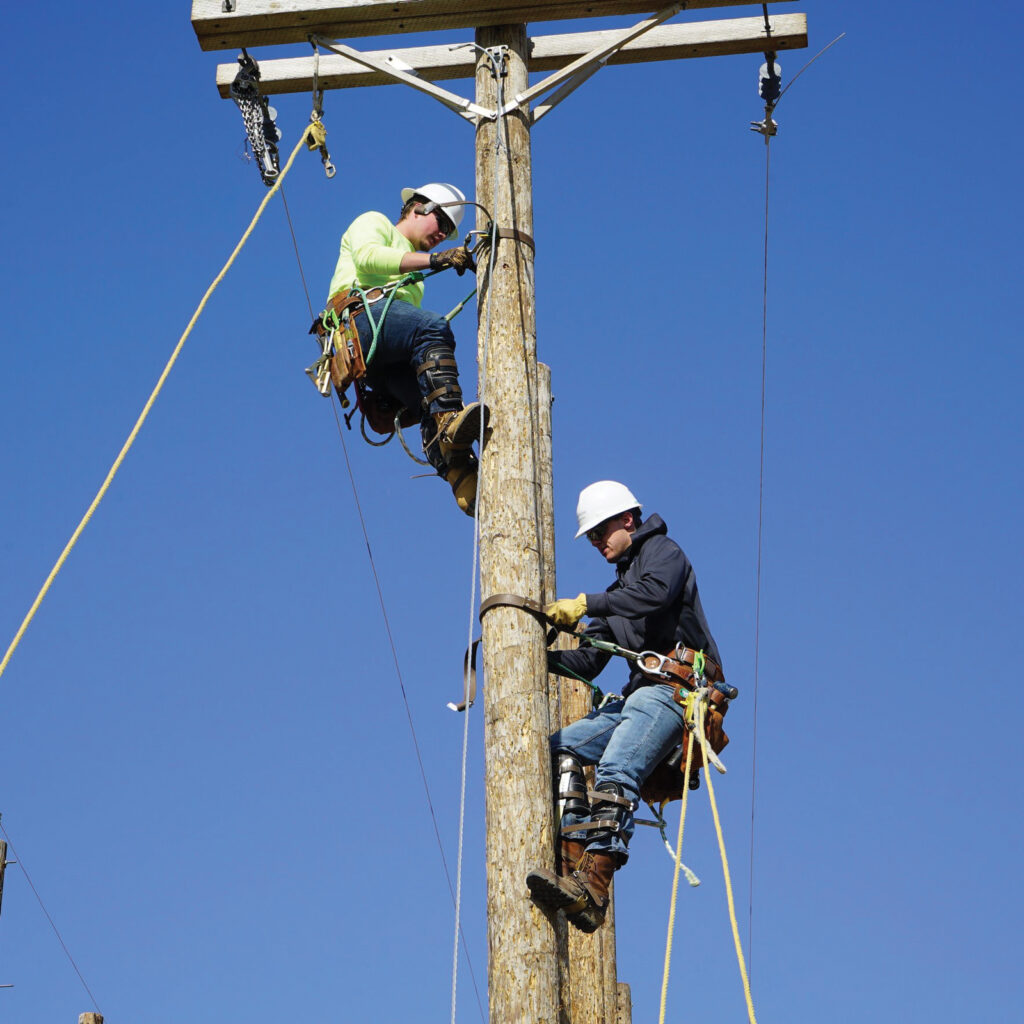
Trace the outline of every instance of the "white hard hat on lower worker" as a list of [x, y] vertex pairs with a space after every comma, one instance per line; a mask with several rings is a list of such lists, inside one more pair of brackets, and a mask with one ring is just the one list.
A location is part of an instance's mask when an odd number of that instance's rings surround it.
[[578, 530], [575, 537], [579, 538], [592, 528], [613, 517], [636, 508], [642, 508], [641, 504], [626, 486], [618, 482], [605, 480], [596, 482], [583, 489], [580, 493], [577, 508]]
[[[456, 237], [463, 217], [466, 199], [465, 194], [455, 186], [447, 183], [432, 182], [418, 188], [402, 188], [401, 195], [403, 205], [409, 201], [413, 196], [421, 196], [442, 208], [442, 212], [447, 216], [453, 225], [453, 229], [446, 238], [451, 239]], [[450, 203], [455, 205], [446, 205]]]

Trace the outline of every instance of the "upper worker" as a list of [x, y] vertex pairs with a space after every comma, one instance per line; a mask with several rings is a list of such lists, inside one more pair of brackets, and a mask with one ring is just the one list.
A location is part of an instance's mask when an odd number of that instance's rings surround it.
[[[695, 686], [693, 663], [702, 651], [706, 681], [724, 683], [720, 656], [702, 609], [693, 567], [680, 547], [667, 536], [666, 524], [656, 513], [641, 519], [641, 505], [626, 485], [604, 480], [586, 487], [579, 496], [577, 538], [584, 536], [615, 569], [617, 578], [605, 591], [554, 602], [545, 609], [553, 623], [571, 629], [584, 614], [590, 618], [578, 650], [549, 652], [549, 671], [593, 680], [613, 655], [585, 644], [587, 637], [611, 642], [632, 652], [652, 651], [671, 657], [676, 681], [663, 681], [663, 673], [645, 674], [636, 660], [622, 696], [550, 736], [557, 800], [562, 801], [558, 873], [543, 866], [526, 877], [534, 901], [543, 908], [564, 910], [569, 921], [583, 931], [593, 931], [603, 923], [612, 873], [626, 862], [639, 797], [652, 772], [683, 742], [684, 721], [679, 699]], [[721, 729], [721, 716], [728, 704], [718, 691], [710, 690], [717, 701], [707, 713], [707, 736], [716, 752], [728, 741]], [[583, 768], [595, 764], [595, 789], [588, 793]]]
[[[398, 408], [413, 413], [420, 420], [424, 452], [431, 464], [450, 485], [460, 510], [474, 516], [477, 482], [477, 461], [471, 445], [487, 425], [488, 410], [476, 402], [464, 407], [454, 352], [455, 338], [446, 317], [421, 308], [424, 289], [422, 279], [401, 285], [386, 311], [367, 370], [367, 380], [375, 391], [382, 388]], [[356, 288], [363, 289], [374, 322], [379, 319], [391, 286], [412, 272], [454, 267], [459, 275], [477, 269], [465, 245], [433, 253], [429, 250], [456, 237], [467, 201], [463, 192], [451, 184], [436, 182], [401, 190], [402, 208], [396, 224], [381, 212], [366, 212], [354, 220], [341, 238], [339, 258], [329, 287], [329, 308]], [[354, 321], [367, 354], [374, 327], [367, 319], [367, 309], [360, 303]]]

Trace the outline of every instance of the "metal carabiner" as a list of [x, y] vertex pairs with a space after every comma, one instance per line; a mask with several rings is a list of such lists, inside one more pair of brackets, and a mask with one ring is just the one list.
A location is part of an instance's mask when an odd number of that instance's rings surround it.
[[[666, 671], [664, 666], [675, 659], [653, 651], [641, 651], [637, 657], [637, 666], [647, 677], [661, 681], [674, 683], [678, 681], [683, 682], [677, 676]], [[647, 664], [652, 659], [656, 661], [654, 665]]]

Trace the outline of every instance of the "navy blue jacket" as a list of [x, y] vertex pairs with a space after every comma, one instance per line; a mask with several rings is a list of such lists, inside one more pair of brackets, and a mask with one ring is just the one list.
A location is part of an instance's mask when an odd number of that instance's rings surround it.
[[[701, 606], [694, 570], [682, 549], [668, 537], [666, 523], [657, 515], [652, 513], [632, 535], [632, 543], [616, 564], [616, 579], [604, 593], [586, 594], [588, 623], [585, 635], [612, 642], [631, 651], [653, 650], [665, 655], [681, 642], [694, 650], [701, 650], [722, 668], [722, 661]], [[575, 651], [549, 651], [549, 669], [561, 675], [560, 665], [589, 680], [593, 680], [613, 656], [583, 644]], [[623, 695], [651, 681], [634, 667]]]

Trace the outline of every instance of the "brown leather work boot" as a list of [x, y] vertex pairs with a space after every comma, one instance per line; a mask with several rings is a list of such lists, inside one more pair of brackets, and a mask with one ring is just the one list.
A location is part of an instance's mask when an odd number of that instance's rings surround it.
[[567, 920], [581, 931], [592, 933], [603, 924], [608, 903], [608, 892], [612, 877], [618, 865], [616, 858], [604, 852], [583, 852], [575, 869], [565, 877], [558, 877], [549, 868], [531, 870], [526, 879], [533, 901], [544, 910], [564, 910]]
[[480, 438], [482, 421], [485, 432], [489, 424], [490, 411], [488, 407], [478, 402], [474, 402], [458, 410], [448, 410], [433, 414], [436, 425], [436, 438], [442, 456], [446, 458], [453, 453], [465, 452]]
[[468, 517], [474, 517], [477, 488], [477, 466], [476, 459], [470, 461], [464, 461], [459, 465], [450, 467], [445, 473], [445, 478], [452, 488], [457, 505]]
[[563, 838], [560, 842], [558, 872], [561, 877], [570, 877], [586, 850], [582, 842]]

